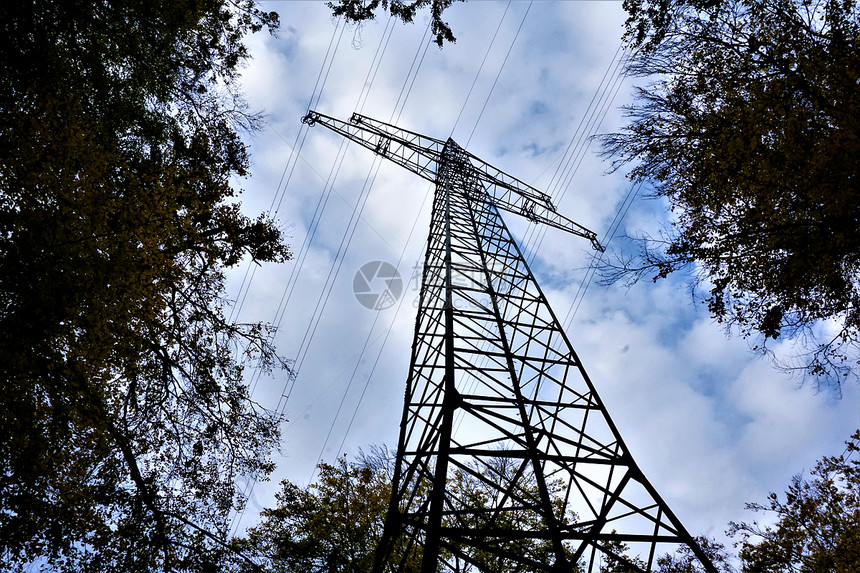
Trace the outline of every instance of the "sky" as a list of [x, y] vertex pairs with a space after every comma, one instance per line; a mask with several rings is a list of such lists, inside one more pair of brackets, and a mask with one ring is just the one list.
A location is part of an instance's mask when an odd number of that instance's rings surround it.
[[[237, 532], [255, 523], [260, 509], [272, 505], [280, 479], [309, 484], [318, 461], [331, 462], [344, 453], [351, 459], [374, 444], [396, 445], [418, 297], [417, 276], [428, 232], [432, 186], [422, 179], [325, 129], [299, 123], [308, 108], [345, 120], [355, 111], [429, 136], [454, 139], [473, 154], [554, 197], [559, 212], [596, 232], [610, 250], [622, 247], [622, 236], [656, 231], [668, 221], [667, 206], [610, 169], [589, 135], [617, 131], [624, 123], [622, 106], [631, 103], [636, 82], [619, 75], [620, 41], [625, 16], [620, 1], [513, 1], [475, 0], [453, 6], [443, 14], [458, 40], [441, 49], [429, 41], [427, 11], [419, 12], [411, 25], [382, 16], [361, 26], [342, 25], [321, 1], [263, 2], [263, 9], [278, 11], [282, 25], [275, 38], [262, 32], [248, 39], [252, 58], [242, 76], [249, 108], [266, 113], [265, 126], [251, 138], [251, 176], [241, 182], [246, 213], [269, 212], [284, 232], [295, 258], [283, 265], [240, 266], [229, 277], [228, 294], [235, 302], [233, 318], [243, 322], [265, 322], [277, 327], [275, 347], [293, 363], [294, 374], [249, 372], [255, 400], [287, 418], [272, 480], [252, 484], [247, 510], [233, 521]], [[793, 475], [809, 471], [820, 456], [842, 454], [844, 442], [860, 424], [858, 385], [846, 384], [839, 393], [788, 377], [751, 352], [749, 342], [727, 334], [691, 296], [688, 277], [601, 287], [587, 272], [594, 253], [584, 239], [505, 215], [556, 315], [565, 319], [566, 331], [618, 429], [645, 475], [693, 535], [708, 535], [724, 541], [728, 522], [761, 519], [743, 506], [785, 489]], [[404, 290], [393, 307], [368, 310], [354, 294], [356, 272], [373, 260], [388, 262], [401, 274]]]

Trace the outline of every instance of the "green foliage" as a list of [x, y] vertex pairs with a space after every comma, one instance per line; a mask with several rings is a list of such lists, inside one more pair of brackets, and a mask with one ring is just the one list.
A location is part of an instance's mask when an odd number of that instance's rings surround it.
[[419, 9], [429, 6], [431, 14], [431, 31], [438, 46], [442, 47], [446, 41], [453, 43], [456, 39], [447, 23], [443, 21], [441, 17], [443, 12], [456, 2], [464, 2], [465, 0], [339, 0], [326, 3], [332, 10], [334, 16], [343, 16], [347, 21], [357, 23], [375, 19], [378, 10], [388, 11], [392, 17], [397, 18], [406, 23], [411, 23]]
[[[449, 480], [448, 491], [456, 506], [465, 510], [460, 516], [450, 518], [448, 525], [488, 532], [483, 549], [479, 546], [460, 549], [465, 561], [472, 565], [465, 565], [465, 571], [481, 570], [502, 573], [530, 570], [501, 556], [496, 550], [501, 549], [507, 557], [512, 555], [542, 565], [532, 570], [542, 570], [555, 562], [555, 551], [551, 540], [534, 538], [506, 539], [502, 536], [496, 537], [490, 532], [535, 531], [547, 528], [545, 519], [539, 512], [530, 510], [491, 511], [512, 504], [520, 506], [541, 506], [540, 491], [535, 474], [529, 469], [523, 470], [523, 460], [499, 456], [482, 460], [455, 471]], [[564, 485], [561, 481], [549, 481], [547, 485], [548, 493], [555, 504], [554, 510], [557, 516], [562, 514]], [[576, 515], [565, 515], [561, 524], [567, 525], [575, 521]], [[568, 557], [572, 557], [569, 545], [565, 543]], [[509, 490], [510, 495], [506, 496], [501, 490]]]
[[[860, 11], [853, 0], [729, 0], [717, 3], [677, 4], [650, 47], [636, 52], [627, 69], [635, 76], [655, 78], [637, 93], [638, 102], [627, 109], [631, 122], [622, 133], [604, 137], [605, 153], [615, 159], [615, 166], [632, 163], [631, 179], [653, 183], [657, 195], [667, 198], [675, 215], [673, 226], [657, 239], [642, 237], [640, 256], [609, 265], [603, 272], [606, 281], [647, 276], [656, 280], [682, 268], [694, 268], [708, 292], [706, 300], [714, 318], [761, 340], [759, 348], [766, 352], [768, 339], [796, 338], [808, 354], [792, 367], [815, 378], [840, 381], [856, 367], [860, 329], [860, 234], [856, 233], [860, 214], [858, 195], [860, 134]], [[815, 330], [827, 333], [815, 339]]]
[[[263, 521], [249, 532], [248, 538], [236, 541], [236, 548], [251, 555], [269, 572], [333, 572], [370, 573], [376, 548], [381, 538], [391, 493], [391, 460], [387, 450], [376, 449], [356, 463], [348, 463], [344, 456], [334, 465], [320, 463], [318, 481], [304, 489], [287, 480], [282, 482], [276, 507], [262, 511]], [[487, 540], [488, 547], [453, 547], [447, 544], [440, 557], [455, 571], [526, 572], [530, 569], [500, 560], [492, 548], [503, 544], [505, 550], [545, 565], [533, 570], [543, 570], [555, 560], [551, 542], [544, 540], [523, 539], [511, 541]], [[454, 507], [464, 509], [458, 520], [456, 526], [478, 530], [487, 529], [489, 514], [480, 512], [498, 502], [499, 491], [469, 471], [455, 471], [449, 480], [449, 494]], [[544, 526], [535, 512], [501, 512], [494, 521], [491, 530], [540, 528]], [[404, 563], [405, 571], [419, 571], [421, 560], [421, 547], [407, 548], [405, 540], [396, 539], [390, 562]], [[497, 458], [482, 468], [488, 479], [510, 480], [519, 466], [509, 459]], [[533, 478], [524, 482], [513, 495], [538, 501], [537, 486]], [[561, 484], [550, 484], [554, 495], [561, 490]]]
[[637, 557], [628, 556], [629, 546], [621, 541], [608, 541], [603, 544], [603, 549], [606, 555], [600, 567], [600, 573], [635, 573], [647, 570], [647, 564]]
[[[248, 538], [236, 542], [236, 547], [254, 556], [264, 570], [276, 572], [347, 571], [353, 573], [369, 573], [382, 531], [390, 493], [391, 474], [387, 451], [377, 450], [370, 456], [360, 456], [359, 463], [349, 463], [341, 457], [335, 465], [321, 464], [318, 482], [304, 489], [284, 480], [276, 508], [263, 511], [264, 521], [249, 532]], [[771, 493], [767, 505], [747, 504], [750, 509], [772, 513], [777, 521], [772, 525], [730, 523], [729, 535], [741, 535], [740, 555], [743, 573], [840, 573], [860, 570], [860, 460], [854, 459], [860, 451], [860, 430], [852, 436], [843, 455], [823, 458], [811, 473], [811, 479], [793, 478], [784, 500]], [[481, 508], [491, 507], [495, 490], [468, 471], [457, 471], [448, 483], [453, 498], [476, 522], [465, 525], [479, 530], [487, 524], [481, 522]], [[498, 561], [491, 549], [464, 548], [442, 555], [453, 571], [531, 571], [528, 567], [513, 567]], [[630, 557], [627, 544], [610, 540], [602, 545], [605, 556], [599, 569], [603, 573], [622, 573], [647, 569], [641, 557]], [[681, 546], [676, 553], [657, 556], [655, 573], [705, 573], [705, 568], [689, 546]], [[736, 573], [734, 559], [721, 543], [701, 536], [695, 541], [719, 573]], [[552, 549], [545, 541], [527, 540], [505, 547], [542, 564], [532, 570], [544, 570], [553, 561]], [[487, 466], [487, 478], [503, 480], [517, 470], [509, 459], [497, 458]], [[529, 513], [504, 516], [500, 528], [529, 526]], [[525, 483], [517, 495], [536, 498], [536, 488]], [[418, 571], [421, 556], [412, 554], [405, 571]], [[402, 545], [395, 550], [395, 559], [404, 554]], [[582, 571], [582, 563], [571, 570]], [[559, 486], [551, 484], [553, 494]]]
[[248, 538], [237, 542], [237, 546], [248, 552], [270, 572], [338, 572], [362, 573], [371, 571], [376, 547], [381, 537], [391, 490], [390, 479], [384, 469], [357, 463], [348, 463], [343, 456], [334, 465], [320, 463], [318, 481], [304, 489], [287, 480], [282, 481], [280, 492], [276, 494], [277, 507], [262, 511], [263, 522], [249, 531]]
[[804, 479], [799, 475], [794, 477], [783, 500], [775, 494], [769, 494], [767, 504], [748, 504], [748, 508], [773, 514], [777, 519], [773, 525], [761, 525], [756, 522], [731, 524], [730, 533], [742, 535], [740, 555], [745, 573], [801, 572], [805, 573], [846, 572], [860, 570], [860, 461], [854, 458], [860, 449], [860, 432], [855, 432], [842, 456], [823, 458], [810, 473], [810, 479]]
[[[675, 554], [665, 554], [657, 558], [656, 573], [706, 573], [706, 569], [695, 555], [691, 547], [684, 545], [679, 548]], [[732, 565], [730, 555], [722, 544], [706, 537], [701, 536], [696, 538], [697, 545], [720, 573], [736, 573], [736, 569]]]
[[694, 10], [705, 11], [717, 5], [722, 0], [623, 0], [623, 6], [628, 15], [625, 25], [624, 39], [632, 46], [641, 48], [647, 51], [659, 46], [669, 30], [676, 22], [676, 18], [690, 9]]
[[248, 160], [239, 130], [253, 126], [256, 118], [246, 113], [236, 88], [237, 68], [247, 54], [240, 40], [249, 32], [276, 25], [275, 17], [258, 11], [252, 1], [102, 2], [39, 2], [23, 0], [0, 7], [0, 239], [0, 470], [0, 569], [17, 570], [34, 561], [52, 569], [75, 571], [209, 570], [226, 556], [227, 515], [244, 503], [233, 482], [237, 476], [263, 476], [273, 468], [268, 454], [278, 439], [278, 421], [251, 402], [241, 376], [244, 358], [260, 359], [265, 368], [279, 364], [262, 325], [231, 324], [223, 314], [224, 269], [248, 256], [257, 261], [284, 261], [289, 255], [274, 224], [265, 218], [249, 219], [240, 213], [232, 180], [247, 173]]

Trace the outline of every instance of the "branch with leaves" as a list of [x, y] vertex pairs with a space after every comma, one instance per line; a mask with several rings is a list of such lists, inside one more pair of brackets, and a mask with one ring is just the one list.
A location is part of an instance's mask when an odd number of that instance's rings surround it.
[[[692, 269], [713, 317], [756, 341], [755, 348], [769, 353], [768, 340], [792, 339], [800, 345], [799, 355], [780, 365], [818, 381], [836, 384], [857, 373], [860, 356], [860, 240], [856, 230], [860, 215], [857, 186], [860, 131], [860, 95], [855, 87], [860, 76], [860, 12], [854, 0], [733, 0], [718, 2], [626, 2], [636, 25], [628, 29], [628, 41], [637, 46], [627, 72], [650, 81], [637, 91], [637, 101], [626, 108], [630, 123], [619, 133], [603, 136], [604, 155], [612, 159], [614, 169], [629, 166], [631, 179], [652, 185], [656, 195], [667, 199], [673, 214], [670, 232], [659, 241], [642, 238], [640, 252], [610, 264], [605, 279], [631, 281], [644, 276], [661, 279], [680, 269]], [[659, 7], [671, 9], [661, 14], [653, 11]]]

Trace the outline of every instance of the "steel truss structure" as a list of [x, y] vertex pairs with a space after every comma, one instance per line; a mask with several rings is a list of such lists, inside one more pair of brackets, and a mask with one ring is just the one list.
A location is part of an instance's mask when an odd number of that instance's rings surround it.
[[586, 238], [600, 249], [594, 233], [557, 213], [548, 196], [474, 157], [451, 140], [434, 139], [356, 114], [347, 123], [312, 111], [302, 120], [310, 125], [318, 123], [435, 183], [436, 188], [388, 515], [374, 571], [510, 571], [595, 572], [603, 570], [651, 571], [659, 555], [685, 546], [708, 572], [715, 572], [713, 565], [637, 466], [503, 220], [499, 211], [512, 212]]

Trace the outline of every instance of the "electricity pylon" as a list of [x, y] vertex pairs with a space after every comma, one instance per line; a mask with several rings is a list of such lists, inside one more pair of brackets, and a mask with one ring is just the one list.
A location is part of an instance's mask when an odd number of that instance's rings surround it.
[[311, 126], [318, 123], [433, 182], [436, 188], [394, 473], [390, 505], [374, 571], [549, 571], [553, 572], [650, 571], [660, 553], [686, 546], [706, 571], [716, 572], [711, 562], [637, 466], [499, 213], [513, 212], [590, 240], [595, 249], [602, 250], [594, 233], [557, 213], [549, 196], [471, 155], [450, 139], [445, 142], [356, 114], [347, 123], [310, 110], [302, 121]]

